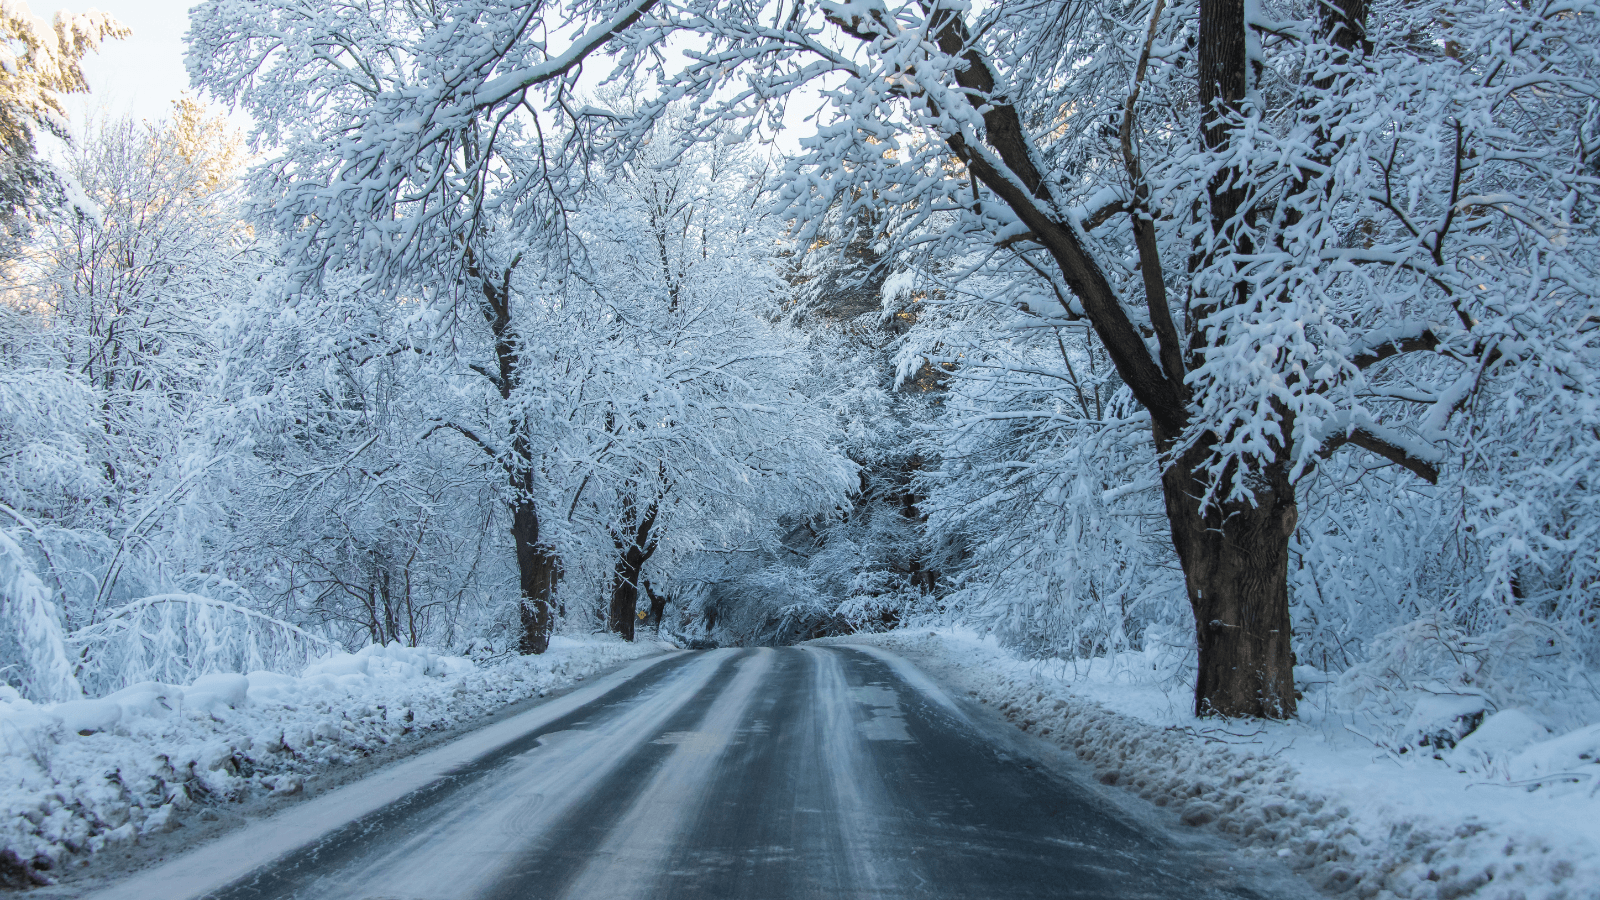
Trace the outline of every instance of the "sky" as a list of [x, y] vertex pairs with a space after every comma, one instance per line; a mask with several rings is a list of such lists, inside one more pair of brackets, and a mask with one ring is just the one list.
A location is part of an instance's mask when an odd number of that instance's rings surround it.
[[90, 55], [84, 62], [84, 71], [93, 93], [88, 97], [69, 97], [68, 107], [75, 120], [87, 113], [126, 114], [138, 119], [154, 120], [166, 116], [171, 104], [189, 84], [183, 60], [184, 49], [183, 36], [188, 27], [187, 10], [198, 0], [33, 0], [28, 4], [35, 14], [49, 19], [60, 9], [76, 12], [99, 7], [133, 30], [130, 38], [105, 42], [98, 53]]

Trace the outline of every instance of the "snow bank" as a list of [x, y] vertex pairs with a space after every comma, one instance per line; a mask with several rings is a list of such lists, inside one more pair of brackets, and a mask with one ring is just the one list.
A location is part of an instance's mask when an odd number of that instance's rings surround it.
[[298, 677], [266, 672], [206, 675], [185, 686], [144, 682], [100, 698], [36, 705], [0, 684], [0, 885], [45, 881], [48, 872], [109, 846], [178, 827], [184, 817], [207, 806], [266, 794], [295, 794], [324, 767], [352, 762], [389, 745], [462, 724], [511, 702], [546, 692], [622, 662], [659, 651], [660, 644], [602, 638], [578, 639], [556, 636], [547, 654], [480, 667], [469, 660], [397, 645], [375, 646], [313, 662]]
[[[1100, 782], [1126, 788], [1158, 806], [1174, 808], [1182, 825], [1219, 831], [1255, 853], [1280, 857], [1316, 887], [1327, 893], [1385, 900], [1587, 900], [1600, 897], [1600, 724], [1553, 735], [1535, 712], [1517, 709], [1494, 712], [1459, 698], [1440, 699], [1390, 730], [1426, 734], [1468, 730], [1452, 747], [1416, 745], [1406, 754], [1360, 735], [1354, 717], [1336, 712], [1327, 699], [1334, 686], [1328, 677], [1299, 679], [1305, 693], [1299, 720], [1290, 723], [1218, 722], [1193, 718], [1189, 685], [1161, 674], [1168, 658], [1135, 653], [1074, 665], [1057, 660], [1025, 662], [969, 632], [922, 630], [831, 639], [827, 642], [871, 644], [906, 653], [959, 692], [993, 705], [1024, 730], [1054, 741], [1092, 765]], [[1464, 729], [1463, 720], [1479, 719], [1476, 728]]]

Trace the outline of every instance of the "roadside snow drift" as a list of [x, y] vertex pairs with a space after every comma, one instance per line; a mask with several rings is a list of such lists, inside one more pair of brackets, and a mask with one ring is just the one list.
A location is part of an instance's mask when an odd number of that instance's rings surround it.
[[267, 672], [206, 675], [185, 686], [145, 682], [100, 698], [36, 705], [0, 684], [0, 883], [13, 886], [47, 881], [49, 872], [109, 846], [178, 827], [183, 818], [208, 806], [264, 794], [293, 795], [327, 766], [346, 764], [393, 744], [466, 723], [511, 702], [541, 694], [627, 660], [660, 651], [660, 644], [599, 638], [577, 639], [557, 636], [546, 655], [515, 658], [486, 666], [420, 648], [375, 646], [313, 662], [299, 677]]

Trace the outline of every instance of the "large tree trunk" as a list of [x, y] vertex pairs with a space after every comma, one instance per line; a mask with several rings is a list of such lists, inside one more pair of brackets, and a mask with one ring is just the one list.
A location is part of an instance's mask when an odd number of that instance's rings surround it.
[[628, 554], [618, 561], [614, 575], [612, 594], [608, 619], [610, 631], [619, 635], [626, 641], [633, 641], [635, 637], [636, 610], [638, 597], [638, 571], [629, 558], [632, 554]]
[[1298, 517], [1293, 488], [1281, 466], [1270, 467], [1255, 495], [1255, 503], [1231, 502], [1200, 506], [1206, 487], [1200, 466], [1206, 456], [1203, 447], [1180, 456], [1163, 474], [1163, 491], [1172, 537], [1184, 572], [1188, 597], [1194, 614], [1199, 661], [1194, 710], [1200, 716], [1287, 718], [1295, 712], [1287, 574], [1289, 545]]
[[[1254, 469], [1268, 473], [1250, 484], [1254, 502], [1230, 502], [1205, 508], [1207, 441], [1175, 458], [1163, 474], [1163, 488], [1173, 537], [1196, 618], [1200, 671], [1196, 688], [1196, 711], [1202, 714], [1281, 717], [1294, 712], [1287, 583], [1288, 542], [1297, 521], [1293, 490], [1279, 461], [1253, 460]], [[965, 132], [949, 133], [945, 140], [975, 178], [1012, 209], [1037, 244], [1049, 252], [1128, 388], [1150, 413], [1158, 452], [1173, 453], [1189, 428], [1192, 406], [1188, 378], [1210, 337], [1197, 326], [1212, 312], [1250, 299], [1247, 279], [1209, 283], [1194, 297], [1185, 320], [1188, 332], [1180, 336], [1159, 278], [1146, 280], [1148, 322], [1157, 346], [1153, 356], [1146, 333], [1128, 316], [1132, 298], [1121, 297], [1074, 226], [1059, 218], [1018, 112], [996, 88], [1000, 83], [955, 9], [939, 8], [929, 23], [940, 49], [963, 62], [952, 73], [982, 117], [988, 153], [971, 145]], [[1199, 98], [1204, 109], [1200, 136], [1207, 149], [1225, 157], [1244, 108], [1250, 78], [1244, 0], [1200, 0], [1198, 47]], [[1193, 264], [1224, 272], [1230, 259], [1254, 253], [1254, 199], [1246, 171], [1229, 167], [1208, 184], [1210, 236], [1193, 257]], [[1158, 245], [1135, 227], [1146, 276], [1162, 271]], [[1136, 218], [1150, 212], [1137, 202], [1125, 211]], [[852, 24], [836, 18], [834, 22], [851, 34]], [[1337, 0], [1353, 9], [1360, 0]], [[1132, 178], [1139, 168], [1126, 159]]]
[[644, 567], [653, 555], [657, 545], [657, 537], [652, 533], [662, 499], [659, 495], [651, 500], [641, 513], [631, 496], [625, 501], [620, 529], [612, 535], [618, 555], [614, 568], [612, 595], [608, 618], [609, 629], [629, 641], [634, 640], [638, 593]]
[[[1199, 662], [1195, 696], [1195, 714], [1279, 718], [1293, 715], [1295, 707], [1287, 578], [1288, 546], [1299, 516], [1285, 464], [1286, 446], [1275, 446], [1276, 458], [1243, 460], [1261, 475], [1244, 478], [1250, 498], [1207, 502], [1212, 445], [1203, 440], [1179, 455], [1163, 474], [1163, 491], [1175, 548], [1181, 562], [1195, 622]], [[1202, 144], [1224, 158], [1244, 116], [1250, 76], [1244, 0], [1199, 0], [1198, 70]], [[1211, 235], [1200, 256], [1214, 278], [1235, 270], [1233, 259], [1249, 257], [1255, 250], [1255, 211], [1248, 171], [1238, 167], [1220, 170], [1207, 185]], [[1240, 276], [1231, 282], [1198, 284], [1191, 304], [1186, 354], [1193, 369], [1212, 335], [1205, 328], [1205, 319], [1226, 307], [1250, 302], [1251, 283]], [[1236, 467], [1217, 494], [1227, 496], [1227, 482], [1240, 476]], [[1179, 435], [1159, 442], [1167, 453]]]
[[561, 575], [559, 559], [553, 551], [539, 543], [539, 526], [536, 507], [530, 500], [519, 499], [513, 503], [512, 531], [520, 584], [520, 613], [521, 631], [518, 651], [525, 655], [542, 653], [547, 651], [553, 627], [553, 598]]

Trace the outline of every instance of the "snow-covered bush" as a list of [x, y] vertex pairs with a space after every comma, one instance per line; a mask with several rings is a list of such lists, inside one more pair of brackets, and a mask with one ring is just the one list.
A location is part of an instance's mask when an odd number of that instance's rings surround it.
[[58, 608], [50, 592], [34, 572], [27, 558], [8, 530], [0, 530], [0, 620], [5, 623], [0, 645], [0, 663], [7, 675], [7, 682], [16, 681], [31, 698], [46, 701], [64, 701], [81, 697], [82, 689], [74, 673]]
[[341, 651], [338, 645], [284, 622], [239, 605], [194, 594], [164, 594], [140, 599], [112, 610], [97, 621], [74, 631], [66, 641], [79, 663], [76, 676], [92, 697], [132, 684], [149, 681], [183, 684], [208, 674], [261, 671], [292, 672], [303, 669], [311, 660]]

